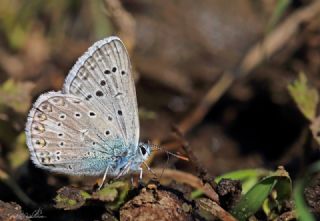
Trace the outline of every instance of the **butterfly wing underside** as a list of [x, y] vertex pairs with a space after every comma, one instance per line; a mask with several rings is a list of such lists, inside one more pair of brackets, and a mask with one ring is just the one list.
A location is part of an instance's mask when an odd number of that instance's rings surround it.
[[62, 92], [50, 92], [39, 97], [29, 114], [28, 122], [26, 127], [27, 141], [33, 160], [37, 166], [62, 173], [97, 175], [102, 173], [114, 161], [115, 157], [124, 152], [135, 152], [138, 144], [139, 134], [139, 126], [136, 96], [130, 61], [126, 50], [122, 42], [116, 37], [110, 37], [97, 42], [92, 46], [78, 60], [67, 76]]

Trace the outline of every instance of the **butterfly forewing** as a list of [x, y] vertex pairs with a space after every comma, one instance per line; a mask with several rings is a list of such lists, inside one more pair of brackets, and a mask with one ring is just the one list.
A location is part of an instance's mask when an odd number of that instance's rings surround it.
[[104, 116], [104, 121], [114, 121], [117, 128], [116, 132], [119, 136], [119, 138], [123, 139], [126, 145], [137, 148], [139, 136], [139, 127], [137, 105], [134, 82], [129, 58], [126, 50], [122, 42], [117, 37], [112, 37], [97, 42], [80, 58], [70, 72], [66, 80], [64, 87], [65, 93], [73, 94], [86, 100], [93, 106], [99, 115]]

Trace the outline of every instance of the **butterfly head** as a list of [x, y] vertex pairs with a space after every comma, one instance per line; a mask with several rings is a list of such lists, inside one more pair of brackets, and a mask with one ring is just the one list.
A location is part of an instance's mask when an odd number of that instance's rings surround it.
[[142, 162], [146, 160], [148, 160], [146, 159], [150, 156], [151, 152], [151, 146], [149, 144], [143, 143], [139, 143], [138, 148], [138, 152]]

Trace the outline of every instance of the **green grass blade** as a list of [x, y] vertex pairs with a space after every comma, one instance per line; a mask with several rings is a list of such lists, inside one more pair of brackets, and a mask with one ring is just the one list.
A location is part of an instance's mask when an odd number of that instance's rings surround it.
[[277, 183], [277, 180], [273, 179], [266, 178], [261, 181], [252, 188], [248, 193], [244, 195], [240, 201], [231, 212], [234, 216], [240, 220], [245, 220], [252, 215], [258, 211], [258, 210], [262, 205], [264, 201]]
[[231, 212], [237, 219], [241, 220], [245, 220], [256, 213], [261, 207], [263, 203], [267, 198], [273, 189], [277, 191], [277, 199], [280, 201], [290, 198], [292, 190], [291, 180], [287, 172], [283, 168], [279, 168], [276, 172], [264, 178], [251, 188], [240, 200], [232, 210]]
[[319, 161], [315, 163], [308, 169], [307, 174], [304, 178], [297, 181], [295, 185], [294, 192], [294, 200], [295, 202], [298, 219], [302, 221], [313, 221], [317, 220], [315, 218], [310, 211], [305, 201], [304, 196], [304, 190], [308, 183], [311, 175], [320, 171], [320, 161]]
[[294, 199], [296, 207], [297, 214], [300, 221], [315, 221], [315, 220], [314, 216], [310, 213], [309, 209], [306, 204], [304, 198], [304, 193], [303, 195], [305, 184], [306, 183], [301, 180], [300, 180], [296, 182], [294, 190]]

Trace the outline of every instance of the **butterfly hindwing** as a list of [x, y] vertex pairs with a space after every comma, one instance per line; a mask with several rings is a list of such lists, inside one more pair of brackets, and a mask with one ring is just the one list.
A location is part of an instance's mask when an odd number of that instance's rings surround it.
[[113, 153], [112, 149], [115, 145], [117, 135], [116, 128], [113, 121], [107, 122], [102, 121], [104, 116], [98, 114], [87, 101], [73, 95], [65, 94], [58, 92], [49, 92], [39, 97], [29, 114], [28, 121], [26, 128], [28, 146], [30, 150], [32, 160], [37, 166], [57, 172], [77, 174], [101, 174], [112, 160]]

